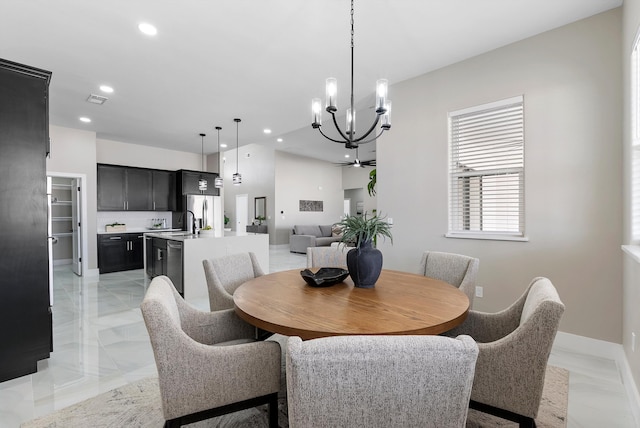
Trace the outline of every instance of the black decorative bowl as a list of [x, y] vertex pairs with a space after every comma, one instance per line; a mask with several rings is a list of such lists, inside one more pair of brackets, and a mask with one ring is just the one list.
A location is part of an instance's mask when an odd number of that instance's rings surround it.
[[343, 281], [349, 274], [348, 270], [340, 268], [321, 268], [315, 273], [308, 269], [304, 269], [300, 273], [303, 279], [312, 287], [327, 287]]

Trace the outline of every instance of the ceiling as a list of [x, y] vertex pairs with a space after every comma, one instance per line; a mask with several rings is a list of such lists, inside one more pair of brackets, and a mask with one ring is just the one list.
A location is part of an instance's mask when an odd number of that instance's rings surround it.
[[[236, 117], [242, 119], [238, 131], [240, 145], [252, 143], [268, 144], [285, 151], [335, 162], [344, 161], [345, 147], [323, 140], [311, 127], [310, 99], [323, 96], [326, 77], [338, 78], [338, 110], [343, 112], [349, 100], [350, 48], [350, 3], [346, 0], [135, 0], [0, 0], [0, 57], [54, 72], [50, 87], [50, 121], [53, 125], [95, 131], [97, 138], [197, 153], [202, 152], [200, 133], [206, 133], [204, 153], [217, 152], [216, 126], [221, 126], [220, 140], [233, 148], [236, 143]], [[355, 2], [355, 96], [358, 106], [358, 129], [366, 129], [374, 115], [367, 107], [372, 103], [375, 80], [384, 76], [392, 84], [621, 5], [623, 0], [371, 0]], [[152, 38], [139, 32], [138, 24], [144, 21], [157, 26], [158, 34]], [[85, 101], [91, 93], [110, 98], [101, 106]], [[360, 160], [373, 158], [373, 142], [360, 150]], [[112, 94], [101, 93], [99, 86], [105, 84], [115, 88]], [[81, 116], [90, 117], [92, 123], [79, 122]], [[323, 130], [331, 125], [325, 116]], [[273, 130], [270, 135], [263, 134], [265, 127]], [[388, 98], [394, 100], [392, 86]]]

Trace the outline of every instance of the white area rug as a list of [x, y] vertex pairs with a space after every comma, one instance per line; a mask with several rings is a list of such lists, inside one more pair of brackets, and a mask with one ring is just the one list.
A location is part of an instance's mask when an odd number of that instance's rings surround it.
[[[34, 420], [22, 424], [21, 428], [123, 428], [161, 428], [164, 423], [161, 406], [157, 378], [146, 378], [137, 382], [123, 386]], [[569, 371], [548, 365], [542, 400], [536, 424], [540, 428], [566, 428]], [[192, 428], [267, 427], [267, 413], [266, 406], [262, 406], [187, 425]], [[466, 428], [489, 427], [517, 427], [517, 424], [475, 411], [470, 409]], [[280, 398], [279, 403], [279, 426], [288, 428], [286, 398]]]

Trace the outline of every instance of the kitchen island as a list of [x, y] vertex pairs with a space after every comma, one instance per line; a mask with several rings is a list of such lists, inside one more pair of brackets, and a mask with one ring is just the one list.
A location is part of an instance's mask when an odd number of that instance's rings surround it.
[[168, 275], [188, 302], [197, 304], [208, 300], [208, 292], [202, 260], [243, 252], [254, 252], [264, 272], [269, 272], [269, 246], [268, 235], [227, 232], [221, 237], [196, 235], [183, 231], [177, 232], [153, 232], [144, 234], [145, 270], [148, 276]]

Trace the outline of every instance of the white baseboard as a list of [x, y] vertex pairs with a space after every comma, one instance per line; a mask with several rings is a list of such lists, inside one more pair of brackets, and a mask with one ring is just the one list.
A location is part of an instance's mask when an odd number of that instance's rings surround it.
[[97, 269], [86, 269], [86, 270], [83, 274], [84, 277], [99, 277], [99, 269], [95, 268]]
[[621, 376], [625, 388], [632, 414], [637, 426], [640, 426], [640, 394], [633, 378], [631, 370], [625, 353], [622, 345], [614, 343], [558, 331], [553, 346], [556, 347], [575, 350], [577, 352], [602, 358], [611, 359], [615, 361]]
[[54, 266], [65, 265], [69, 265], [72, 263], [72, 259], [57, 259], [52, 261]]

